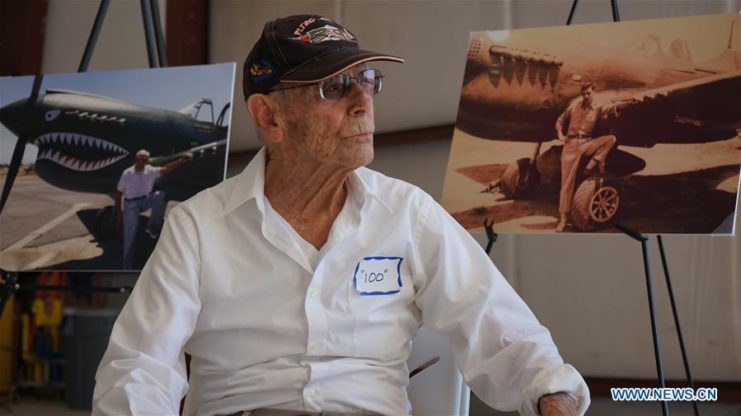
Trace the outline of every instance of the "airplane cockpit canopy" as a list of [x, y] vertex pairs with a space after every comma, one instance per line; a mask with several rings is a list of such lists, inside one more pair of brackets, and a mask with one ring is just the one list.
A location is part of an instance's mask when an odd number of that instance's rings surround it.
[[[215, 121], [213, 106], [212, 100], [207, 98], [200, 98], [199, 100], [184, 107], [177, 111], [180, 113], [189, 116], [194, 119], [214, 123]], [[203, 114], [199, 113], [204, 105], [208, 106], [211, 112], [207, 112], [205, 109]], [[210, 114], [210, 120], [208, 117]], [[199, 119], [199, 114], [201, 116]]]

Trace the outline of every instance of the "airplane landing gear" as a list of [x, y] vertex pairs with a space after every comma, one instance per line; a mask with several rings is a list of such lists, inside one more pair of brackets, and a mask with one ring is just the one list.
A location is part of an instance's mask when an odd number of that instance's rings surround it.
[[107, 206], [97, 212], [93, 226], [93, 235], [98, 239], [103, 240], [117, 238], [119, 233], [117, 229], [117, 220], [115, 210], [113, 206]]
[[614, 223], [623, 204], [622, 198], [622, 188], [617, 180], [609, 177], [601, 178], [592, 177], [587, 179], [581, 183], [575, 192], [572, 203], [572, 207], [571, 218], [575, 226], [582, 231], [592, 231], [610, 226]]
[[515, 163], [509, 165], [505, 170], [499, 183], [499, 190], [508, 198], [521, 198], [530, 196], [540, 183], [540, 174], [535, 163], [532, 163], [530, 158], [521, 158]]

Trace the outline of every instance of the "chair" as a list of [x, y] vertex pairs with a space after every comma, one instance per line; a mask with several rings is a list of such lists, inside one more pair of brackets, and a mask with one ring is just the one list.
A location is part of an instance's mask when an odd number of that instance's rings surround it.
[[467, 416], [469, 412], [470, 390], [463, 380], [462, 375], [455, 366], [448, 340], [423, 326], [419, 331], [413, 342], [412, 352], [407, 362], [409, 368], [414, 369], [436, 357], [441, 358], [435, 364], [421, 371], [411, 378], [408, 391], [414, 415], [456, 415]]

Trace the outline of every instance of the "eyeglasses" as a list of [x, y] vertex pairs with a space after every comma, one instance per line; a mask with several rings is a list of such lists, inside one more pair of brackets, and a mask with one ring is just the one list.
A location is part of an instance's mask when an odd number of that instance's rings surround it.
[[320, 97], [326, 100], [336, 100], [342, 98], [350, 88], [352, 80], [354, 81], [367, 93], [371, 95], [377, 94], [381, 92], [383, 75], [379, 70], [367, 68], [360, 71], [354, 76], [347, 73], [341, 73], [315, 83], [304, 84], [273, 89], [269, 92], [300, 88], [318, 85]]

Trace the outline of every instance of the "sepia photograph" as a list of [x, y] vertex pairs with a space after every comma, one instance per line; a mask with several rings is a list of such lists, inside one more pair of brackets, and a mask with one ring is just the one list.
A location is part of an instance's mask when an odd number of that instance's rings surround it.
[[741, 154], [741, 15], [720, 15], [500, 31], [471, 32], [458, 113], [441, 203], [466, 229], [480, 229], [487, 220], [498, 233], [592, 233], [619, 232], [614, 226], [620, 221], [637, 232], [655, 234], [734, 234]]
[[81, 271], [140, 270], [157, 242], [168, 209], [202, 190], [221, 182], [225, 175], [235, 64], [220, 64], [204, 66], [129, 70], [0, 78], [0, 183], [3, 187], [0, 203], [0, 268], [7, 271], [58, 270]]

